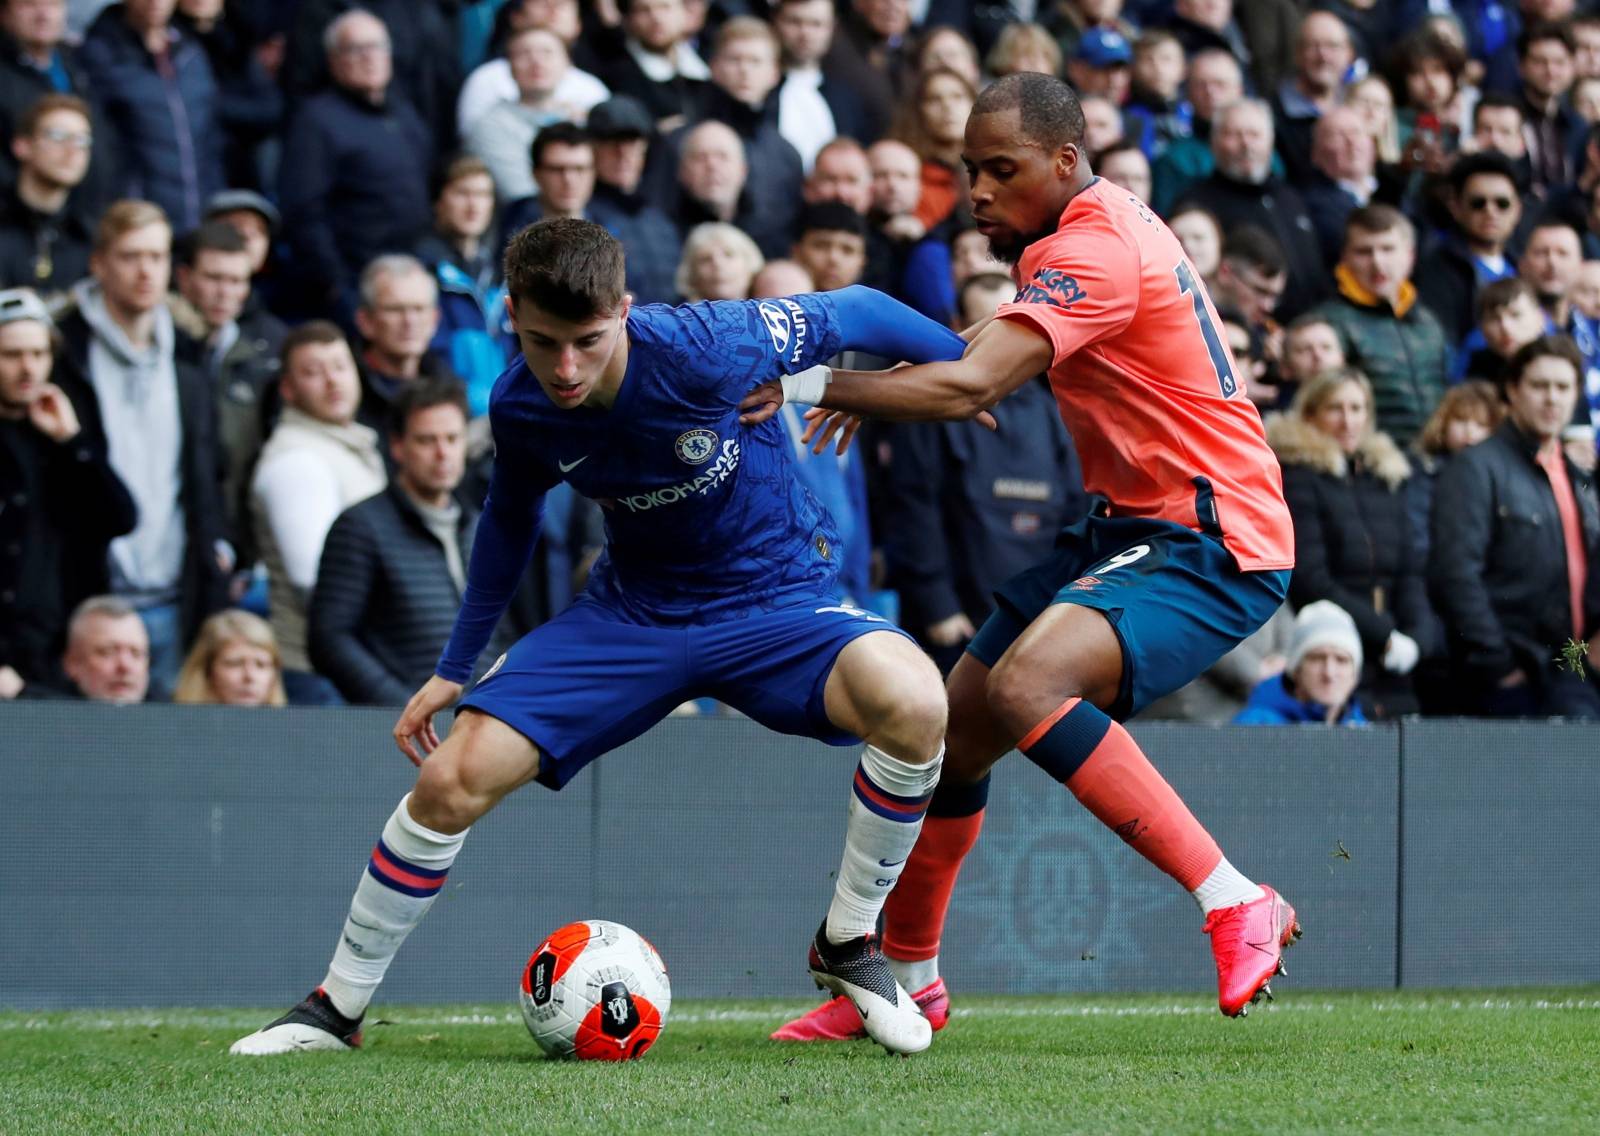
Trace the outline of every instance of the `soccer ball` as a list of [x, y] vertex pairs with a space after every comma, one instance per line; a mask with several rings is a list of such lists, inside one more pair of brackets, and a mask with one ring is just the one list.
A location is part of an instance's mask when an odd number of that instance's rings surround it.
[[665, 964], [653, 946], [634, 931], [613, 921], [593, 920], [570, 923], [554, 931], [532, 954], [521, 976], [520, 1003], [525, 1025], [547, 1056], [618, 1061], [641, 1057], [660, 1036], [670, 1007], [671, 991]]

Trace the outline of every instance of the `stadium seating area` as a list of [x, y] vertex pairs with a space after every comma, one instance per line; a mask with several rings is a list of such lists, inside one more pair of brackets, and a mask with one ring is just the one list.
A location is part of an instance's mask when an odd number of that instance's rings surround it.
[[[1600, 502], [1595, 479], [1600, 400], [1600, 5], [1582, 0], [434, 0], [0, 0], [0, 699], [400, 705], [428, 676], [449, 631], [493, 455], [485, 416], [490, 388], [516, 352], [498, 260], [512, 232], [543, 217], [588, 217], [622, 240], [637, 303], [739, 300], [868, 284], [957, 329], [990, 316], [1017, 288], [970, 218], [961, 135], [977, 91], [1007, 73], [1050, 71], [1079, 91], [1090, 167], [1166, 218], [1185, 246], [1281, 463], [1298, 542], [1290, 605], [1237, 650], [1147, 715], [1181, 720], [1355, 723], [1417, 714], [1600, 718], [1600, 694], [1583, 658], [1600, 625]], [[901, 622], [946, 669], [989, 613], [993, 587], [1049, 550], [1056, 530], [1095, 505], [1043, 380], [1001, 403], [997, 436], [972, 423], [868, 425], [848, 455], [806, 458], [802, 476], [839, 520], [846, 598]], [[600, 507], [560, 490], [547, 500], [543, 537], [493, 652], [570, 603], [605, 538]]]

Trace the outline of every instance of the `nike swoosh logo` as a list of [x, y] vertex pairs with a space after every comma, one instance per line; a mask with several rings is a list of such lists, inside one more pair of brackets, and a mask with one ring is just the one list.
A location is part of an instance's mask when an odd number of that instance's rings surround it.
[[902, 860], [892, 862], [881, 859], [878, 862], [879, 866], [887, 868], [897, 866], [906, 862], [904, 858]]
[[558, 460], [558, 467], [562, 473], [569, 472], [577, 467], [587, 460], [588, 455], [585, 455], [577, 460], [569, 464]]
[[1273, 940], [1270, 939], [1263, 943], [1257, 943], [1246, 940], [1246, 945], [1265, 954], [1275, 954]]

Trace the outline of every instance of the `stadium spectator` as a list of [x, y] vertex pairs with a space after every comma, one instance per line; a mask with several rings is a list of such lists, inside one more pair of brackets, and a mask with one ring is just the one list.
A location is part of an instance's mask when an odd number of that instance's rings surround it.
[[1172, 7], [1173, 16], [1167, 27], [1179, 40], [1191, 57], [1202, 50], [1221, 49], [1248, 65], [1255, 90], [1273, 91], [1294, 68], [1295, 56], [1294, 32], [1299, 18], [1292, 0], [1250, 0], [1238, 6], [1231, 0], [1174, 0]]
[[1585, 79], [1600, 78], [1600, 17], [1592, 13], [1574, 15], [1566, 22], [1574, 44], [1574, 66], [1576, 76]]
[[288, 701], [284, 684], [281, 657], [269, 623], [248, 611], [231, 609], [214, 614], [204, 622], [180, 672], [172, 700], [176, 704], [208, 704], [249, 707], [286, 705]]
[[[1037, 16], [1055, 37], [1059, 53], [1063, 59], [1073, 55], [1084, 32], [1091, 28], [1102, 27], [1114, 30], [1131, 40], [1137, 33], [1137, 29], [1123, 17], [1124, 0], [1059, 0], [1055, 5], [1038, 5]], [[1058, 69], [1049, 73], [1060, 74]]]
[[1450, 180], [1455, 232], [1430, 252], [1420, 267], [1416, 282], [1419, 299], [1435, 315], [1449, 341], [1456, 344], [1468, 333], [1473, 322], [1477, 292], [1486, 283], [1515, 274], [1515, 268], [1508, 256], [1508, 248], [1522, 215], [1522, 204], [1510, 159], [1493, 152], [1463, 156], [1451, 169]]
[[103, 141], [114, 147], [120, 194], [153, 201], [185, 232], [199, 223], [204, 202], [224, 185], [222, 160], [223, 128], [216, 80], [202, 45], [172, 24], [173, 0], [130, 0], [106, 8], [88, 29], [81, 50], [82, 64], [95, 98], [104, 109], [109, 130]]
[[1565, 459], [1560, 441], [1578, 399], [1582, 357], [1566, 337], [1543, 337], [1519, 351], [1506, 389], [1507, 418], [1488, 439], [1457, 454], [1438, 477], [1434, 507], [1429, 575], [1433, 596], [1446, 625], [1464, 711], [1497, 716], [1553, 715], [1600, 718], [1600, 692], [1558, 661], [1568, 640], [1585, 640], [1595, 627], [1595, 612], [1586, 602], [1585, 589], [1600, 527], [1591, 477]]
[[107, 553], [111, 540], [132, 530], [138, 520], [134, 502], [110, 466], [99, 421], [88, 413], [80, 415], [67, 395], [53, 381], [53, 325], [40, 300], [26, 289], [0, 290], [0, 498], [5, 507], [0, 510], [0, 685], [14, 693], [36, 683], [49, 688], [64, 685], [60, 664], [70, 612], [83, 600], [108, 590]]
[[[396, 97], [415, 111], [431, 137], [444, 143], [451, 139], [461, 74], [452, 23], [439, 4], [400, 0], [344, 0], [298, 0], [282, 19], [290, 23], [282, 81], [293, 100], [309, 102], [330, 84], [345, 86], [339, 72], [344, 65], [330, 50], [336, 34], [331, 30], [354, 11], [362, 11], [386, 27], [385, 73], [392, 72]], [[375, 44], [377, 38], [364, 30], [355, 42], [362, 45]], [[372, 54], [373, 46], [360, 49]]]
[[585, 51], [587, 44], [581, 39], [576, 0], [508, 0], [495, 16], [504, 29], [493, 42], [494, 56], [474, 69], [463, 84], [456, 107], [456, 131], [462, 139], [470, 136], [479, 117], [502, 102], [518, 100], [520, 91], [505, 52], [511, 38], [528, 29], [548, 29], [560, 37], [570, 61], [553, 93], [554, 104], [570, 108], [573, 121], [583, 121], [584, 115], [611, 95], [606, 85], [574, 58], [574, 53]]
[[450, 369], [465, 381], [473, 417], [486, 413], [490, 389], [511, 358], [515, 344], [506, 327], [501, 265], [490, 230], [494, 220], [494, 185], [486, 164], [472, 155], [458, 155], [437, 173], [433, 195], [434, 226], [416, 245], [416, 256], [433, 276], [438, 292], [439, 321], [429, 348], [432, 355], [447, 362]]
[[1212, 283], [1212, 297], [1219, 306], [1231, 306], [1242, 316], [1252, 335], [1271, 340], [1281, 339], [1281, 329], [1274, 318], [1274, 312], [1287, 286], [1288, 274], [1282, 248], [1270, 234], [1261, 229], [1247, 225], [1230, 231], [1224, 243], [1221, 258]]
[[839, 26], [830, 55], [849, 74], [856, 77], [870, 116], [870, 138], [880, 138], [890, 126], [892, 112], [904, 94], [899, 85], [905, 73], [915, 69], [909, 53], [914, 45], [910, 5], [893, 0], [887, 4], [876, 0], [850, 0], [847, 10], [842, 10]]
[[1100, 27], [1086, 29], [1079, 39], [1077, 47], [1066, 63], [1066, 76], [1075, 88], [1086, 96], [1104, 97], [1114, 106], [1120, 108], [1127, 99], [1131, 82], [1132, 47], [1130, 41], [1118, 31]]
[[1213, 279], [1220, 265], [1223, 240], [1221, 225], [1214, 214], [1199, 206], [1186, 206], [1175, 210], [1170, 216], [1169, 225], [1201, 278], [1209, 282]]
[[[65, 41], [64, 0], [0, 0], [0, 184], [10, 185], [17, 174], [12, 144], [25, 113], [45, 95], [75, 94], [89, 107], [91, 134], [104, 127], [79, 56]], [[75, 193], [72, 208], [91, 226], [101, 207], [113, 198], [111, 155], [104, 149], [92, 154], [84, 183]]]
[[865, 217], [872, 207], [872, 169], [865, 150], [852, 138], [839, 138], [824, 146], [817, 156], [812, 169], [802, 183], [801, 200], [807, 205], [835, 202], [844, 204]]
[[910, 71], [917, 76], [936, 69], [946, 69], [958, 73], [976, 88], [982, 83], [983, 77], [977, 50], [973, 41], [956, 26], [930, 19], [916, 38], [910, 61]]
[[1281, 674], [1264, 679], [1250, 694], [1246, 707], [1233, 719], [1236, 724], [1273, 725], [1312, 724], [1350, 726], [1367, 722], [1355, 695], [1363, 664], [1362, 644], [1352, 617], [1331, 601], [1319, 601], [1302, 608], [1295, 618], [1286, 667]]
[[584, 110], [558, 101], [557, 93], [570, 63], [565, 45], [553, 31], [535, 26], [514, 34], [507, 44], [507, 58], [517, 90], [516, 98], [500, 102], [479, 115], [465, 141], [465, 149], [480, 158], [490, 168], [499, 202], [508, 203], [536, 194], [529, 148], [541, 130], [556, 123], [580, 121]]
[[356, 8], [329, 23], [324, 37], [333, 88], [304, 98], [286, 134], [280, 191], [287, 243], [312, 312], [345, 313], [353, 306], [352, 293], [362, 269], [380, 253], [408, 248], [430, 221], [426, 175], [433, 158], [432, 135], [417, 112], [394, 85], [389, 34], [382, 22], [364, 10]]
[[1140, 34], [1133, 42], [1133, 60], [1129, 99], [1124, 107], [1125, 114], [1141, 125], [1141, 141], [1152, 158], [1158, 157], [1176, 140], [1189, 137], [1193, 129], [1194, 108], [1183, 95], [1183, 85], [1188, 63], [1180, 43], [1168, 32], [1156, 28]]
[[867, 154], [871, 178], [868, 251], [869, 257], [868, 279], [936, 321], [948, 323], [956, 312], [956, 292], [951, 270], [950, 224], [936, 227], [930, 234], [915, 215], [921, 192], [921, 160], [906, 144], [886, 138], [873, 145]]
[[585, 129], [570, 123], [557, 123], [539, 132], [531, 151], [537, 195], [512, 202], [503, 212], [502, 235], [505, 241], [525, 227], [547, 217], [587, 218], [588, 205], [594, 193], [596, 178], [593, 142]]
[[1381, 163], [1392, 164], [1400, 162], [1402, 158], [1393, 94], [1387, 82], [1380, 75], [1370, 74], [1349, 84], [1343, 90], [1342, 103], [1358, 111], [1374, 142], [1378, 159]]
[[169, 693], [187, 645], [204, 617], [223, 605], [235, 555], [227, 540], [218, 474], [222, 467], [216, 446], [214, 405], [202, 374], [176, 356], [177, 336], [166, 297], [170, 276], [172, 229], [158, 206], [141, 200], [114, 203], [99, 220], [89, 278], [71, 289], [74, 307], [59, 323], [70, 372], [59, 379], [73, 403], [102, 422], [112, 466], [138, 506], [139, 525], [111, 545], [111, 590], [137, 607], [149, 631], [150, 673], [158, 692]]
[[1571, 225], [1560, 219], [1547, 219], [1536, 223], [1529, 233], [1518, 266], [1519, 276], [1530, 283], [1542, 309], [1555, 328], [1570, 332], [1572, 311], [1570, 295], [1583, 259], [1581, 237]]
[[1420, 659], [1441, 653], [1441, 636], [1427, 597], [1426, 563], [1417, 557], [1408, 513], [1410, 464], [1390, 436], [1374, 428], [1371, 386], [1358, 371], [1346, 370], [1313, 378], [1301, 387], [1289, 412], [1271, 419], [1268, 437], [1283, 467], [1284, 492], [1295, 527], [1296, 569], [1290, 585], [1289, 601], [1299, 609], [1319, 599], [1335, 602], [1351, 616], [1358, 627], [1367, 662], [1359, 677], [1363, 697], [1380, 718], [1399, 717], [1419, 709], [1409, 677]]
[[277, 408], [275, 389], [286, 326], [265, 309], [245, 310], [251, 291], [251, 258], [245, 242], [233, 225], [213, 220], [180, 242], [181, 256], [175, 272], [178, 295], [169, 301], [180, 336], [176, 354], [203, 374], [215, 406], [217, 437], [224, 465], [220, 492], [225, 522], [240, 551], [240, 568], [249, 568], [256, 559], [249, 543], [248, 478]]
[[1357, 111], [1349, 107], [1334, 106], [1317, 118], [1311, 137], [1311, 169], [1299, 182], [1326, 263], [1337, 263], [1342, 250], [1345, 223], [1351, 212], [1376, 200], [1398, 206], [1405, 186], [1392, 183], [1395, 179], [1384, 176], [1390, 171], [1377, 165], [1376, 148]]
[[400, 391], [420, 378], [460, 381], [432, 344], [441, 320], [438, 285], [434, 277], [419, 260], [408, 254], [389, 254], [375, 259], [363, 272], [360, 283], [361, 302], [355, 317], [363, 346], [360, 361], [361, 391], [358, 419], [381, 436]]
[[1342, 343], [1335, 327], [1321, 314], [1311, 312], [1298, 317], [1285, 328], [1281, 352], [1277, 360], [1276, 374], [1267, 376], [1276, 385], [1272, 405], [1276, 407], [1287, 407], [1292, 401], [1300, 386], [1318, 376], [1345, 369], [1347, 365]]
[[[1000, 584], [1047, 553], [1061, 527], [1081, 514], [1086, 506], [1076, 455], [1046, 383], [1026, 383], [995, 408], [1003, 428], [998, 434], [971, 422], [895, 423], [885, 434], [890, 455], [879, 528], [889, 584], [901, 594], [901, 620], [946, 673], [994, 607], [993, 592]], [[1016, 292], [1010, 277], [997, 273], [974, 275], [963, 284], [957, 322], [968, 327], [988, 317]]]
[[922, 160], [922, 189], [915, 215], [928, 231], [955, 213], [966, 215], [969, 210], [960, 160], [965, 128], [976, 93], [975, 87], [957, 72], [940, 68], [921, 74], [898, 110], [892, 136], [910, 147]]
[[[245, 189], [229, 189], [214, 195], [206, 205], [204, 222], [220, 221], [234, 227], [244, 240], [250, 256], [253, 277], [259, 279], [268, 266], [273, 239], [280, 225], [280, 212], [261, 194]], [[259, 297], [253, 292], [247, 306], [259, 303]]]
[[641, 184], [654, 140], [654, 124], [643, 105], [628, 96], [616, 96], [593, 108], [587, 125], [593, 144], [596, 177], [589, 215], [619, 239], [627, 251], [627, 288], [639, 303], [670, 302], [674, 295], [672, 275], [681, 254], [681, 239], [675, 224]]
[[255, 17], [236, 3], [228, 7], [223, 0], [178, 0], [172, 21], [182, 34], [197, 42], [205, 53], [217, 85], [217, 103], [221, 136], [224, 185], [263, 186], [275, 182], [277, 139], [286, 103], [275, 66], [281, 57], [277, 48], [264, 48]]
[[866, 224], [862, 215], [843, 203], [832, 202], [807, 206], [800, 215], [797, 237], [790, 256], [811, 274], [818, 292], [838, 290], [860, 282], [866, 266]]
[[1087, 95], [1080, 102], [1085, 124], [1084, 133], [1084, 144], [1086, 153], [1093, 154], [1099, 153], [1125, 141], [1126, 124], [1119, 108], [1104, 96]]
[[1516, 163], [1515, 173], [1518, 184], [1531, 184], [1531, 164], [1529, 160], [1526, 135], [1526, 116], [1521, 102], [1513, 96], [1502, 93], [1488, 92], [1483, 95], [1473, 107], [1472, 118], [1472, 141], [1474, 150], [1496, 152]]
[[1239, 62], [1225, 50], [1211, 49], [1192, 54], [1189, 61], [1186, 89], [1192, 112], [1190, 136], [1173, 138], [1157, 159], [1154, 166], [1155, 194], [1154, 208], [1166, 216], [1190, 188], [1211, 175], [1215, 168], [1211, 142], [1214, 121], [1223, 108], [1237, 103], [1244, 95], [1244, 78]]
[[1041, 24], [1027, 22], [1019, 22], [1006, 25], [985, 59], [985, 68], [995, 79], [1016, 73], [1029, 72], [1059, 75], [1062, 69], [1063, 55], [1059, 44]]
[[750, 290], [750, 298], [768, 298], [798, 295], [815, 291], [815, 285], [809, 273], [800, 265], [789, 259], [777, 259], [765, 263], [752, 279]]
[[1410, 162], [1432, 173], [1441, 171], [1458, 148], [1466, 119], [1463, 113], [1466, 93], [1463, 89], [1467, 61], [1463, 49], [1452, 39], [1425, 25], [1409, 35], [1397, 46], [1392, 70], [1393, 88], [1403, 104], [1395, 119], [1401, 146], [1411, 151]]
[[775, 225], [746, 187], [748, 167], [742, 142], [732, 128], [716, 121], [705, 121], [684, 133], [678, 167], [679, 202], [674, 219], [680, 232], [686, 233], [704, 222], [719, 221], [736, 225], [753, 239], [766, 257], [786, 254], [792, 233]]
[[1572, 154], [1586, 134], [1586, 126], [1564, 100], [1576, 75], [1574, 60], [1574, 45], [1570, 31], [1560, 23], [1537, 23], [1525, 29], [1517, 43], [1518, 68], [1530, 142], [1529, 151], [1533, 174], [1533, 189], [1547, 192], [1569, 183], [1575, 172]]
[[690, 42], [687, 0], [619, 0], [625, 34], [623, 50], [600, 75], [614, 94], [627, 94], [643, 103], [663, 133], [682, 125], [696, 106], [711, 73]]
[[1342, 259], [1335, 273], [1339, 294], [1317, 310], [1338, 331], [1347, 361], [1369, 379], [1375, 394], [1373, 425], [1402, 446], [1410, 443], [1434, 408], [1442, 392], [1448, 367], [1447, 341], [1435, 317], [1417, 301], [1417, 289], [1409, 280], [1415, 260], [1414, 231], [1410, 222], [1395, 208], [1379, 204], [1356, 210], [1348, 219]]
[[34, 288], [50, 303], [59, 303], [65, 290], [86, 275], [92, 239], [92, 226], [70, 203], [71, 192], [83, 181], [91, 160], [93, 144], [89, 106], [74, 95], [44, 95], [22, 115], [9, 147], [17, 163], [16, 179], [0, 205], [0, 282]]
[[685, 240], [675, 279], [676, 290], [683, 301], [744, 299], [749, 297], [753, 279], [763, 266], [764, 259], [759, 248], [740, 228], [723, 222], [706, 222], [692, 229]]
[[1498, 390], [1490, 383], [1479, 380], [1468, 380], [1449, 387], [1419, 436], [1412, 450], [1413, 475], [1408, 485], [1412, 534], [1422, 563], [1426, 564], [1430, 553], [1433, 504], [1437, 479], [1449, 458], [1483, 441], [1496, 431], [1505, 416], [1505, 405]]
[[77, 697], [90, 701], [123, 705], [144, 702], [151, 693], [151, 647], [145, 621], [127, 601], [112, 594], [87, 598], [71, 614], [62, 668]]
[[808, 171], [822, 147], [839, 135], [870, 144], [876, 137], [865, 105], [848, 72], [830, 57], [838, 24], [832, 0], [780, 0], [775, 6], [773, 22], [782, 52], [782, 77], [778, 97], [778, 128], [783, 137], [796, 149]]
[[[269, 572], [271, 622], [287, 672], [308, 672], [306, 612], [326, 534], [341, 510], [382, 490], [388, 481], [376, 431], [355, 420], [361, 397], [361, 382], [353, 354], [338, 327], [326, 321], [311, 321], [293, 329], [285, 340], [280, 385], [284, 408], [278, 424], [263, 447], [250, 490], [256, 538]], [[292, 689], [300, 680], [291, 675], [285, 679]]]
[[1452, 378], [1459, 379], [1464, 377], [1485, 380], [1501, 387], [1509, 377], [1513, 359], [1523, 347], [1555, 329], [1541, 310], [1531, 284], [1526, 280], [1513, 276], [1487, 284], [1478, 295], [1478, 326], [1463, 340], [1452, 369]]
[[[387, 439], [396, 474], [385, 490], [344, 510], [327, 533], [310, 607], [310, 653], [318, 671], [332, 680], [348, 703], [402, 706], [431, 673], [448, 636], [460, 601], [478, 515], [477, 509], [460, 503], [454, 495], [463, 475], [466, 453], [466, 402], [458, 385], [424, 381], [409, 387], [395, 403]], [[510, 644], [510, 637], [501, 632], [483, 657], [483, 667]]]
[[1356, 57], [1349, 29], [1334, 13], [1323, 11], [1311, 11], [1302, 19], [1295, 40], [1294, 71], [1279, 84], [1271, 98], [1278, 149], [1290, 180], [1299, 186], [1313, 174], [1313, 131], [1321, 117], [1336, 106], [1346, 75]]
[[1190, 187], [1180, 205], [1197, 204], [1216, 214], [1225, 231], [1252, 224], [1275, 236], [1284, 251], [1290, 277], [1281, 302], [1283, 314], [1293, 317], [1327, 294], [1326, 274], [1312, 221], [1297, 190], [1272, 172], [1273, 134], [1270, 108], [1259, 100], [1247, 99], [1219, 111], [1210, 140], [1216, 169], [1210, 177]]
[[1110, 182], [1127, 190], [1142, 201], [1149, 203], [1153, 194], [1153, 180], [1149, 160], [1137, 144], [1129, 141], [1125, 141], [1099, 153], [1094, 167], [1098, 174]]

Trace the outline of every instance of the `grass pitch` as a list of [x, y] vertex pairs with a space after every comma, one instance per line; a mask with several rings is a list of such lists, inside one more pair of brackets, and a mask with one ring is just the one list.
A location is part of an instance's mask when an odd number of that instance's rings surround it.
[[1600, 1130], [1600, 988], [1413, 994], [1321, 994], [1290, 990], [1243, 1022], [1226, 1021], [1201, 997], [958, 998], [956, 1018], [923, 1056], [894, 1060], [869, 1043], [795, 1046], [768, 1042], [765, 1035], [803, 1004], [792, 1002], [690, 1002], [675, 1006], [663, 1038], [642, 1061], [622, 1066], [549, 1062], [540, 1057], [512, 1005], [374, 1008], [362, 1052], [242, 1060], [225, 1054], [231, 1041], [280, 1011], [182, 1010], [0, 1014], [0, 1133], [111, 1132], [586, 1133], [950, 1133], [1398, 1131], [1589, 1132]]

